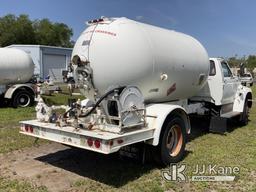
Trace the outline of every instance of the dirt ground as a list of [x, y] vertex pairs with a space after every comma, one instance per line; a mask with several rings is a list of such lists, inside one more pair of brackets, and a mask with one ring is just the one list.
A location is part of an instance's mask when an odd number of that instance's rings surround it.
[[83, 177], [78, 174], [54, 165], [55, 164], [67, 163], [72, 156], [76, 151], [70, 153], [70, 149], [62, 145], [54, 143], [49, 144], [45, 144], [38, 147], [24, 148], [26, 149], [16, 151], [0, 156], [0, 163], [1, 161], [0, 169], [1, 175], [13, 179], [23, 179], [31, 181], [34, 184], [38, 186], [47, 186], [48, 190], [54, 192], [63, 191], [67, 191], [71, 186], [74, 181]]
[[[72, 148], [56, 143], [51, 143], [47, 144], [41, 144], [41, 145], [14, 151], [6, 154], [0, 154], [0, 172], [1, 176], [12, 179], [29, 181], [32, 185], [39, 186], [46, 186], [49, 192], [58, 192], [67, 191], [69, 192], [85, 190], [75, 186], [74, 183], [86, 179], [87, 182], [91, 182], [110, 187], [113, 189], [117, 189], [131, 181], [135, 180], [143, 174], [150, 171], [152, 169], [152, 165], [142, 166], [138, 162], [120, 158], [118, 154], [105, 155], [84, 150]], [[120, 172], [123, 175], [120, 177]]]

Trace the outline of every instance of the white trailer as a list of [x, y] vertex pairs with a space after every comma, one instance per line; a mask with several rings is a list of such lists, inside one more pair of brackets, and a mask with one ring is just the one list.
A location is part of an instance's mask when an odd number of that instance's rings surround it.
[[26, 107], [30, 105], [34, 102], [35, 92], [32, 84], [27, 82], [32, 78], [34, 70], [34, 64], [30, 56], [25, 52], [17, 49], [5, 48], [0, 48], [0, 102], [3, 103], [6, 101], [11, 102], [12, 106], [17, 107]]
[[232, 74], [226, 61], [220, 58], [213, 58], [209, 59], [204, 47], [195, 39], [187, 35], [140, 23], [124, 18], [102, 18], [88, 22], [89, 26], [82, 34], [77, 41], [73, 51], [72, 61], [75, 71], [76, 84], [88, 99], [74, 103], [69, 108], [61, 106], [67, 110], [63, 115], [57, 116], [53, 112], [56, 107], [47, 107], [41, 98], [36, 108], [37, 112], [37, 120], [22, 121], [20, 133], [106, 154], [115, 152], [126, 146], [140, 142], [150, 145], [158, 162], [165, 165], [180, 161], [184, 155], [187, 136], [190, 132], [190, 115], [196, 115], [208, 117], [213, 120], [210, 127], [211, 131], [226, 131], [218, 126], [218, 122], [224, 119], [236, 117], [237, 121], [247, 125], [249, 109], [252, 104], [252, 94], [250, 89], [241, 85], [239, 79]]

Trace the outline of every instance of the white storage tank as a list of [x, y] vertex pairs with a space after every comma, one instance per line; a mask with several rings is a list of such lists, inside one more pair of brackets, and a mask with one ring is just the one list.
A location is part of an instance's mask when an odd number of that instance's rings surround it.
[[134, 21], [126, 18], [113, 18], [109, 19], [103, 19], [91, 22], [89, 27], [81, 34], [75, 45], [72, 55], [72, 60], [76, 67], [79, 58], [82, 62], [86, 63], [84, 69], [91, 68], [92, 73], [91, 77], [92, 85], [102, 95], [109, 87], [114, 86], [132, 85], [136, 86], [141, 90], [146, 102], [164, 102], [179, 99], [183, 99], [188, 98], [196, 94], [203, 86], [208, 76], [209, 66], [209, 62], [208, 55], [205, 49], [197, 40], [190, 36], [177, 32]]
[[0, 85], [4, 85], [14, 83], [24, 83], [28, 81], [29, 81], [33, 74], [34, 70], [34, 64], [31, 58], [27, 53], [23, 51], [18, 49], [8, 48], [0, 48]]

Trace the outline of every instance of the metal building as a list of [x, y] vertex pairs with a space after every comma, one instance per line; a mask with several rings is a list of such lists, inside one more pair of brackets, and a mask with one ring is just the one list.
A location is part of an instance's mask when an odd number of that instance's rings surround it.
[[38, 45], [18, 45], [14, 44], [7, 47], [14, 48], [15, 48], [23, 50], [29, 54], [32, 58], [34, 62], [35, 65], [34, 74], [39, 76], [43, 80], [46, 76], [50, 75], [50, 76], [54, 82], [60, 82], [63, 80], [62, 77], [62, 70], [67, 68], [67, 67], [70, 62], [72, 52], [72, 48], [67, 48], [50, 46]]

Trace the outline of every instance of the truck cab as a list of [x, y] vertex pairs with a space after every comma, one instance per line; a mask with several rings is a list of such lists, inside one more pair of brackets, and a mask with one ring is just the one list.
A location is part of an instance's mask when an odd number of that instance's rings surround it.
[[223, 105], [231, 103], [233, 103], [238, 88], [241, 83], [237, 76], [233, 75], [228, 64], [224, 59], [220, 58], [210, 58], [210, 71], [208, 80], [206, 86], [210, 89], [205, 93], [212, 97], [213, 100], [215, 105]]
[[228, 64], [223, 58], [210, 58], [210, 69], [208, 79], [205, 85], [195, 97], [191, 98], [191, 100], [204, 101], [209, 104], [218, 113], [220, 117], [231, 117], [236, 116], [244, 112], [244, 105], [251, 107], [252, 103], [251, 99], [252, 99], [251, 89], [242, 85], [240, 80], [238, 76], [236, 76], [232, 73]]
[[[222, 73], [223, 85], [223, 94], [221, 102], [223, 104], [233, 103], [236, 93], [238, 88], [241, 83], [238, 78], [238, 77], [233, 75], [228, 64], [225, 60], [221, 59], [220, 58], [218, 65], [220, 65], [222, 71], [221, 75]], [[215, 61], [213, 60], [212, 60], [213, 62]]]

